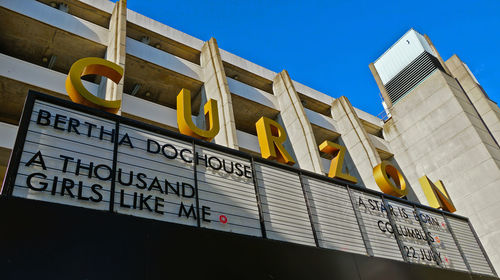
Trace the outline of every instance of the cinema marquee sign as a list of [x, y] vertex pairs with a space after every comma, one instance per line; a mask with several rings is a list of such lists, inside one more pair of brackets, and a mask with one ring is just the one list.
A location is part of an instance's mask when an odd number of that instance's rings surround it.
[[483, 274], [495, 275], [472, 227], [466, 218], [356, 186], [321, 175], [302, 170], [129, 119], [103, 111], [38, 93], [30, 92], [27, 99], [2, 194], [18, 197], [98, 210], [180, 224], [336, 250]]
[[[98, 97], [89, 92], [83, 85], [81, 77], [91, 74], [103, 76], [118, 84], [123, 75], [123, 67], [101, 58], [89, 57], [76, 61], [71, 67], [66, 80], [66, 89], [71, 100], [77, 103], [112, 113], [117, 113], [121, 105], [121, 100], [109, 100]], [[220, 127], [217, 100], [209, 99], [204, 106], [204, 113], [206, 121], [206, 129], [198, 128], [192, 120], [191, 97], [189, 90], [183, 88], [177, 96], [177, 121], [179, 133], [203, 140], [210, 141], [219, 133]], [[261, 117], [255, 124], [262, 157], [291, 165], [296, 163], [283, 145], [287, 138], [286, 130], [278, 123], [266, 117]], [[387, 161], [383, 161], [373, 168], [373, 175], [376, 183], [384, 193], [394, 196], [403, 197], [407, 195], [408, 191], [403, 174]], [[332, 158], [328, 176], [337, 179], [352, 183], [358, 183], [356, 178], [342, 171], [344, 155], [347, 149], [343, 146], [327, 140], [319, 145], [318, 149], [324, 153], [331, 154]], [[424, 175], [419, 181], [431, 206], [451, 212], [457, 211], [442, 182], [438, 180], [435, 185]]]

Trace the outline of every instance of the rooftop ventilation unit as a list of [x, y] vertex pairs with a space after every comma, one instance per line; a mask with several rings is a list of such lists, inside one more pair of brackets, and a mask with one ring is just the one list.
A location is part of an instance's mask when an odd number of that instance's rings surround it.
[[375, 61], [374, 65], [393, 105], [407, 93], [436, 69], [444, 70], [443, 69], [438, 59], [438, 54], [434, 52], [432, 48], [427, 41], [424, 36], [412, 29], [411, 29], [380, 57]]

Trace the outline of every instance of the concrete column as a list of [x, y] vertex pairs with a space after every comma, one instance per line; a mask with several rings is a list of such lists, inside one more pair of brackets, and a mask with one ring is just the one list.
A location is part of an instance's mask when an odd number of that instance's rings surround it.
[[322, 162], [319, 153], [318, 147], [314, 137], [313, 130], [304, 110], [303, 106], [287, 71], [283, 70], [282, 72], [276, 75], [273, 81], [273, 91], [278, 101], [280, 108], [280, 114], [286, 130], [296, 158], [298, 165], [303, 169], [318, 173], [325, 173], [322, 166]]
[[445, 72], [446, 73], [451, 76], [451, 73], [444, 61], [437, 50], [432, 42], [429, 37], [425, 34], [424, 33], [424, 37], [429, 45], [433, 51], [437, 56], [438, 60], [442, 66]]
[[363, 183], [367, 187], [379, 191], [379, 189], [373, 177], [373, 167], [381, 163], [381, 159], [376, 149], [370, 139], [354, 109], [347, 98], [344, 95], [332, 102], [332, 118], [336, 121], [338, 130], [341, 134], [341, 138], [350, 154], [353, 161], [357, 169]]
[[450, 70], [452, 76], [457, 79], [472, 103], [491, 134], [497, 142], [495, 143], [500, 143], [500, 109], [498, 105], [489, 99], [487, 95], [476, 79], [473, 74], [457, 55], [454, 55], [445, 62]]
[[[126, 49], [126, 31], [127, 13], [126, 0], [117, 1], [111, 16], [109, 27], [109, 40], [107, 48], [106, 59], [119, 65], [125, 69]], [[104, 98], [110, 100], [122, 99], [124, 83], [124, 76], [118, 84], [116, 84], [110, 81], [107, 81]], [[121, 114], [121, 110], [117, 114]]]
[[[236, 129], [232, 103], [231, 93], [229, 89], [221, 57], [217, 43], [215, 39], [212, 38], [203, 45], [201, 53], [201, 63], [204, 85], [204, 91], [206, 98], [206, 100], [211, 99], [217, 100], [218, 104], [220, 126], [220, 131], [213, 141], [218, 144], [226, 146], [233, 149], [238, 149]], [[203, 115], [203, 110], [199, 113]]]
[[392, 102], [386, 89], [382, 82], [382, 81], [374, 65], [374, 63], [370, 63], [369, 66], [369, 68], [376, 82], [384, 100], [388, 109], [392, 107]]

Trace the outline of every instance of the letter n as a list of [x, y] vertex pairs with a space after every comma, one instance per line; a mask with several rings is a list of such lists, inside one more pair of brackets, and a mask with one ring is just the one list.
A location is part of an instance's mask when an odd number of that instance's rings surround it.
[[456, 211], [456, 209], [444, 185], [440, 179], [433, 184], [430, 179], [425, 175], [419, 179], [419, 181], [430, 206], [434, 208], [439, 208], [448, 212], [452, 213]]

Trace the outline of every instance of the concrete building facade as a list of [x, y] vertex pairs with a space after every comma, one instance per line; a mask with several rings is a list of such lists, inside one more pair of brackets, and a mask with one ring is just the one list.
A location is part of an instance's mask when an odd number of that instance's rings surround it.
[[[371, 68], [387, 105], [387, 112], [391, 117], [383, 124], [384, 137], [388, 142], [394, 155], [393, 159], [403, 171], [412, 187], [413, 192], [410, 199], [426, 202], [425, 194], [419, 186], [418, 179], [425, 174], [433, 181], [442, 180], [459, 213], [469, 216], [476, 226], [479, 235], [494, 264], [499, 265], [500, 223], [498, 200], [500, 169], [499, 160], [500, 150], [496, 134], [498, 122], [499, 106], [488, 97], [466, 65], [455, 55], [444, 62], [428, 37], [411, 30], [377, 60]], [[429, 58], [427, 62], [420, 62], [425, 55]]]
[[59, 1], [0, 0], [0, 99], [2, 106], [0, 113], [0, 173], [2, 181], [14, 143], [25, 98], [31, 89], [69, 100], [64, 85], [69, 68], [76, 60], [86, 57], [100, 57], [111, 61], [125, 68], [125, 76], [119, 84], [108, 83], [99, 77], [86, 77], [84, 84], [89, 91], [110, 100], [122, 99], [119, 115], [178, 132], [176, 118], [176, 97], [182, 88], [190, 90], [193, 117], [199, 125], [203, 123], [203, 106], [208, 99], [218, 99], [221, 129], [214, 143], [260, 156], [260, 151], [255, 124], [262, 116], [275, 120], [284, 127], [288, 135], [285, 146], [301, 169], [321, 174], [329, 173], [330, 156], [319, 151], [318, 146], [326, 140], [345, 146], [347, 150], [343, 171], [357, 178], [359, 186], [379, 190], [373, 178], [373, 168], [386, 159], [402, 171], [410, 189], [407, 199], [424, 204], [428, 204], [418, 180], [426, 174], [432, 181], [443, 180], [460, 214], [470, 218], [494, 266], [500, 267], [500, 230], [498, 188], [500, 184], [500, 109], [486, 94], [466, 65], [456, 55], [444, 62], [429, 38], [411, 30], [370, 66], [382, 94], [389, 118], [381, 119], [352, 106], [347, 97], [334, 98], [295, 81], [286, 70], [276, 73], [221, 49], [214, 38], [205, 42], [127, 9], [125, 0], [115, 3], [95, 0]]

